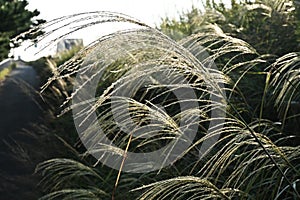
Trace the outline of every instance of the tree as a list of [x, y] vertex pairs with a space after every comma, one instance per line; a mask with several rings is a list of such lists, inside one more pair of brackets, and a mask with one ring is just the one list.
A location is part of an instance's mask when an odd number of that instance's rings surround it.
[[[45, 22], [45, 20], [37, 19], [33, 19], [40, 14], [38, 10], [30, 11], [25, 7], [29, 4], [26, 0], [0, 0], [0, 17], [1, 21], [0, 26], [0, 61], [8, 57], [9, 52], [12, 47], [17, 47], [19, 43], [15, 42], [11, 42], [11, 39], [15, 37], [21, 33], [27, 31], [31, 28]], [[28, 39], [34, 39], [26, 34], [25, 36], [18, 38], [18, 42]]]

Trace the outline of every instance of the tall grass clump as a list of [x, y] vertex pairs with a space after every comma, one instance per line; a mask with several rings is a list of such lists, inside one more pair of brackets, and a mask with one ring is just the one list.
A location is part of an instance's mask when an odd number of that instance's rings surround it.
[[[291, 53], [281, 56], [260, 53], [246, 41], [225, 33], [217, 24], [206, 23], [201, 26], [201, 30], [176, 42], [161, 32], [125, 15], [108, 12], [92, 12], [63, 17], [48, 23], [40, 28], [47, 34], [37, 39], [46, 46], [75, 31], [107, 23], [127, 23], [133, 28], [112, 33], [101, 37], [74, 55], [71, 59], [59, 66], [44, 86], [44, 90], [54, 82], [68, 79], [70, 83], [75, 83], [73, 93], [68, 96], [63, 104], [63, 114], [73, 111], [73, 120], [81, 123], [78, 128], [81, 141], [69, 145], [76, 156], [71, 159], [63, 158], [56, 158], [40, 163], [36, 168], [44, 177], [41, 182], [46, 194], [40, 199], [207, 199], [300, 199], [300, 155], [299, 136], [291, 124], [299, 122], [299, 111], [295, 110], [299, 102], [300, 93], [299, 82], [300, 71], [298, 53]], [[142, 164], [135, 162], [126, 163], [130, 152], [144, 154], [166, 147], [160, 156], [162, 162]], [[191, 88], [194, 94], [185, 99], [176, 97], [176, 92], [183, 93]], [[172, 150], [179, 143], [187, 146], [179, 155]], [[100, 137], [99, 129], [112, 142], [108, 146]], [[185, 136], [185, 132], [196, 130], [192, 142]], [[60, 37], [54, 39], [50, 36], [59, 31]], [[186, 102], [190, 105], [197, 105], [183, 108]], [[163, 166], [166, 161], [171, 161], [169, 165]], [[93, 85], [93, 94], [88, 93]], [[213, 115], [214, 112], [226, 114]], [[90, 118], [96, 113], [96, 118]], [[155, 171], [150, 170], [155, 167]]]

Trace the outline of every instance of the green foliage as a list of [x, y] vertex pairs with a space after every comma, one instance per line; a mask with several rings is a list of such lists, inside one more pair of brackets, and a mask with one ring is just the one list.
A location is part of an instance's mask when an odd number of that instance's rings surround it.
[[0, 31], [0, 60], [4, 60], [2, 59], [7, 58], [8, 53], [9, 54], [10, 47], [9, 43], [10, 45], [10, 40], [8, 36], [6, 35], [8, 34], [2, 33]]
[[14, 46], [14, 47], [18, 45], [18, 43], [26, 39], [32, 39], [37, 35], [33, 36], [25, 35], [18, 37], [18, 40], [14, 42], [10, 42], [10, 38], [11, 39], [24, 32], [29, 30], [31, 28], [45, 22], [44, 20], [32, 19], [39, 15], [39, 13], [37, 10], [31, 11], [27, 10], [26, 6], [29, 4], [26, 0], [0, 0], [0, 17], [1, 21], [0, 28], [0, 60], [7, 58], [9, 51], [11, 47], [10, 45]]
[[179, 21], [165, 19], [162, 23], [160, 27], [162, 31], [176, 40], [188, 35], [201, 31], [204, 24], [211, 23], [217, 23], [226, 34], [242, 39], [251, 45], [261, 54], [273, 54], [281, 56], [290, 52], [299, 50], [298, 43], [295, 42], [297, 39], [296, 31], [299, 23], [299, 6], [295, 0], [296, 10], [293, 3], [291, 0], [274, 0], [252, 1], [238, 1], [231, 0], [231, 6], [227, 7], [222, 3], [217, 4], [213, 0], [203, 14], [195, 8], [194, 8], [189, 12], [182, 15]]
[[300, 39], [300, 2], [296, 0], [294, 0], [295, 10], [296, 26], [296, 30], [297, 40], [299, 43]]
[[197, 8], [193, 7], [191, 11], [187, 13], [180, 15], [180, 20], [178, 21], [174, 20], [176, 19], [171, 19], [167, 18], [163, 19], [162, 20], [160, 27], [161, 31], [165, 33], [167, 35], [176, 40], [179, 40], [185, 37], [193, 34], [199, 32], [199, 28], [206, 22], [205, 19], [205, 15], [200, 12]]
[[295, 31], [296, 27], [295, 12], [293, 2], [288, 0], [266, 0], [262, 1], [258, 1], [250, 2], [246, 1], [241, 3], [233, 3], [231, 9], [227, 9], [221, 6], [215, 6], [215, 9], [223, 15], [225, 20], [222, 22], [217, 22], [225, 32], [229, 33], [234, 36], [242, 39], [246, 41], [254, 47], [261, 54], [274, 54], [280, 56], [290, 52], [298, 50], [298, 44], [295, 43], [296, 39]]

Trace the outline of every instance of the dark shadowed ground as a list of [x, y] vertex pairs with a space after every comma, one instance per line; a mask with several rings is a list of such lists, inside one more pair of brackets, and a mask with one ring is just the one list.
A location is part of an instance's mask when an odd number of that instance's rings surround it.
[[38, 123], [41, 116], [42, 111], [37, 103], [38, 97], [36, 90], [39, 85], [39, 80], [35, 71], [31, 66], [28, 66], [22, 62], [17, 62], [17, 68], [13, 70], [9, 76], [2, 82], [0, 82], [0, 180], [0, 200], [21, 199], [37, 199], [35, 192], [31, 192], [36, 190], [37, 178], [33, 174], [35, 165], [29, 157], [27, 150], [23, 148], [20, 144], [35, 145], [36, 141], [30, 139], [23, 130], [30, 129], [31, 124]]

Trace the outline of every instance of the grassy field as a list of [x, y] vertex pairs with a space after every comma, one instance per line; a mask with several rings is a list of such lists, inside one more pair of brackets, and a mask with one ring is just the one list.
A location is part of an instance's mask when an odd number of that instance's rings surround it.
[[[114, 33], [98, 40], [81, 50], [64, 54], [59, 61], [54, 58], [47, 58], [37, 61], [37, 68], [46, 84], [42, 88], [45, 101], [49, 103], [48, 112], [51, 117], [43, 132], [55, 136], [58, 149], [52, 157], [37, 165], [36, 172], [42, 176], [40, 185], [45, 193], [40, 199], [180, 199], [184, 200], [203, 199], [300, 199], [300, 78], [300, 65], [299, 40], [300, 20], [299, 5], [291, 1], [281, 0], [266, 0], [251, 2], [245, 1], [237, 2], [232, 0], [230, 9], [221, 4], [207, 2], [205, 13], [195, 8], [190, 12], [181, 14], [180, 20], [163, 19], [161, 26], [154, 29], [125, 15], [107, 12], [83, 13], [66, 17], [46, 26], [48, 33], [56, 33], [58, 27], [83, 29], [96, 24], [125, 22], [137, 25], [139, 28]], [[135, 155], [148, 155], [146, 162], [141, 164]], [[178, 143], [186, 147], [179, 155], [175, 148]], [[112, 143], [104, 143], [103, 134]], [[157, 154], [148, 154], [161, 149], [165, 150]], [[186, 137], [186, 132], [194, 138]]]

